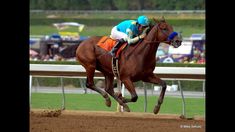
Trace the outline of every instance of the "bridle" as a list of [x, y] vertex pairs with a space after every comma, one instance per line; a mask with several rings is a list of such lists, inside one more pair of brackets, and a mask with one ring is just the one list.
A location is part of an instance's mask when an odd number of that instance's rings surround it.
[[[154, 43], [152, 44], [166, 43], [171, 43], [169, 44], [177, 48], [178, 47], [180, 46], [182, 41], [178, 40], [175, 40], [171, 39], [173, 40], [161, 41], [151, 41], [144, 39], [143, 41], [147, 42], [148, 43], [152, 43], [150, 44]], [[160, 31], [168, 38], [173, 32], [172, 33], [168, 33], [167, 35], [167, 33], [162, 30], [164, 29], [161, 29], [159, 25], [161, 24], [157, 24], [157, 26], [155, 26], [154, 25], [153, 30], [156, 30], [156, 32]]]

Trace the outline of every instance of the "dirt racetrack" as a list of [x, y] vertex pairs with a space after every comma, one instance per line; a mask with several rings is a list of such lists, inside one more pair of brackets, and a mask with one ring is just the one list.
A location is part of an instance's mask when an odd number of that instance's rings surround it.
[[155, 115], [152, 113], [137, 113], [133, 112], [127, 113], [118, 112], [88, 111], [75, 111], [65, 110], [61, 112], [60, 110], [55, 111], [32, 109], [30, 113], [30, 132], [205, 132], [205, 119], [203, 118], [185, 119], [180, 119], [178, 115], [166, 115], [161, 114]]

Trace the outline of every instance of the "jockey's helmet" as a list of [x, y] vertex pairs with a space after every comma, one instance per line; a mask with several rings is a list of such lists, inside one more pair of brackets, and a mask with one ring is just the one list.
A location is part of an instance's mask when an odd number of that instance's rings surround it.
[[137, 20], [138, 23], [143, 26], [148, 26], [149, 24], [149, 19], [145, 16], [139, 16]]

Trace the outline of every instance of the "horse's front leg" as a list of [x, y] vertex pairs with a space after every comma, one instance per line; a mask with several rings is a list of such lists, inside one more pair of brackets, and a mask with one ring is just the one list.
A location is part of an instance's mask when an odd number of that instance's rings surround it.
[[143, 81], [146, 82], [157, 84], [159, 85], [159, 83], [162, 87], [162, 88], [158, 101], [158, 103], [156, 104], [153, 112], [155, 113], [153, 114], [157, 114], [159, 112], [161, 104], [163, 103], [163, 101], [166, 89], [166, 82], [161, 79], [155, 75], [153, 74], [149, 75], [151, 76], [145, 77]]
[[126, 79], [122, 80], [122, 81], [127, 89], [131, 95], [131, 99], [125, 98], [119, 95], [119, 99], [120, 97], [123, 101], [124, 102], [126, 103], [131, 102], [136, 102], [138, 98], [137, 93], [136, 95], [135, 87], [133, 83], [130, 79]]
[[113, 81], [114, 78], [113, 75], [105, 75], [105, 91], [111, 95], [122, 107], [123, 105], [124, 111], [130, 112], [130, 110], [126, 103], [123, 102], [122, 98], [119, 97], [121, 96], [119, 96], [114, 92]]

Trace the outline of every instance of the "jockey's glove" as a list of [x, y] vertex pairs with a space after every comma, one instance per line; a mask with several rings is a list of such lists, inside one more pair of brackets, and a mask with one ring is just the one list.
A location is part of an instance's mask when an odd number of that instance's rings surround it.
[[[146, 33], [149, 29], [149, 27], [147, 27], [143, 30], [142, 34], [132, 39], [130, 37], [126, 38], [126, 40], [128, 43], [129, 44], [133, 44], [139, 41], [139, 40], [144, 38], [147, 34]], [[128, 36], [130, 36], [129, 34]]]
[[142, 39], [147, 35], [147, 31], [151, 28], [147, 27], [143, 30], [143, 31], [141, 35], [139, 35], [139, 38]]
[[129, 44], [133, 44], [139, 41], [140, 40], [139, 36], [136, 37], [132, 39], [131, 38], [127, 38], [128, 45]]
[[147, 35], [144, 31], [142, 34], [138, 36], [141, 40], [142, 39]]

